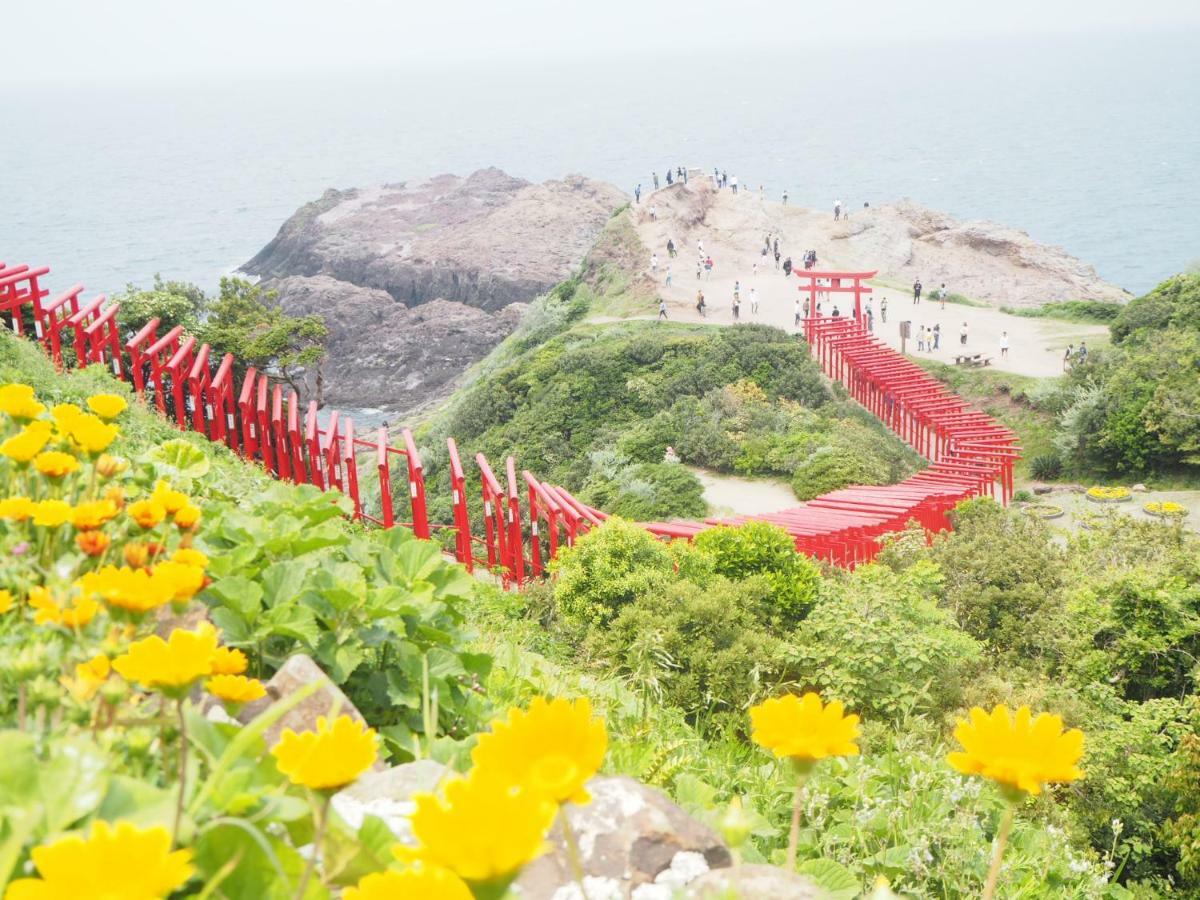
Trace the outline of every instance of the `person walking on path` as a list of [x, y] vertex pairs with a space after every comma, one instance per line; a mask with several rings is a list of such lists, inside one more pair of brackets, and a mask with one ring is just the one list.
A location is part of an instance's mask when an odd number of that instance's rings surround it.
[[[810, 311], [810, 298], [805, 297], [803, 301], [802, 310], [804, 318], [808, 318]], [[797, 299], [797, 303], [799, 306], [799, 299]]]
[[923, 286], [918, 276], [913, 285], [913, 304], [917, 306], [920, 302]]
[[712, 259], [710, 255], [705, 260], [704, 264], [706, 279], [711, 279], [711, 274], [714, 264]]
[[835, 222], [839, 221], [841, 217], [842, 211], [842, 204], [841, 200], [835, 200], [834, 205], [834, 218]]
[[773, 242], [773, 250], [777, 255], [779, 252], [779, 240], [776, 235]]
[[868, 306], [865, 313], [868, 332], [873, 333], [874, 329], [874, 315], [869, 305]]
[[917, 349], [919, 352], [923, 352], [925, 348], [925, 328], [922, 324], [917, 327]]
[[665, 281], [665, 287], [668, 288], [672, 287], [672, 274], [670, 266], [667, 266], [666, 270]]
[[1074, 344], [1068, 344], [1067, 348], [1066, 348], [1062, 362], [1063, 370], [1065, 372], [1069, 369], [1074, 353]]
[[706, 318], [706, 305], [704, 295], [702, 290], [698, 290], [697, 295], [696, 307], [697, 311], [702, 318]]
[[732, 177], [731, 182], [732, 193], [737, 196], [739, 187], [737, 175], [736, 175]]
[[740, 302], [736, 293], [735, 292], [732, 305], [732, 316], [735, 323], [739, 321]]
[[757, 292], [755, 288], [751, 287], [749, 294], [750, 308], [752, 314], [757, 315], [759, 311], [759, 305]]
[[783, 262], [783, 270], [785, 277], [790, 276], [792, 269], [792, 262], [790, 256]]
[[635, 203], [640, 204], [641, 188], [640, 182], [635, 188]]
[[1009, 348], [1009, 339], [1006, 331], [1002, 331], [1000, 338], [1000, 353], [1002, 358], [1007, 357]]
[[656, 221], [656, 205], [651, 205], [649, 209], [650, 217], [651, 221]]
[[756, 278], [757, 274], [758, 263], [757, 260], [752, 263], [752, 278]]
[[652, 173], [653, 186], [654, 190], [658, 190], [659, 186], [659, 179], [656, 171]]
[[771, 248], [771, 233], [766, 233], [764, 240], [764, 245], [767, 251], [769, 252]]
[[658, 262], [658, 258], [656, 253], [652, 253], [650, 262], [652, 273], [656, 273], [657, 269]]
[[940, 347], [940, 323], [936, 323], [933, 327], [932, 332], [932, 350], [938, 350]]
[[880, 312], [881, 316], [881, 322], [886, 325], [887, 319], [887, 300], [884, 296], [881, 300]]
[[696, 275], [698, 281], [702, 275], [703, 260], [697, 260]]
[[704, 248], [702, 239], [697, 239], [697, 246], [698, 254], [703, 258], [705, 254], [704, 252]]
[[946, 286], [943, 282], [939, 290], [940, 309], [944, 310], [948, 294]]
[[960, 330], [960, 345], [965, 346], [967, 345], [968, 335], [968, 324], [964, 321]]
[[780, 266], [780, 262], [781, 256], [780, 252], [777, 248], [774, 252], [774, 257], [775, 263], [777, 270]]
[[808, 312], [808, 301], [805, 300], [802, 308], [800, 299], [797, 297], [794, 304], [794, 327], [799, 328], [801, 323], [802, 313], [804, 318], [807, 318]]
[[667, 244], [667, 248], [668, 254], [670, 258], [675, 258], [677, 255], [677, 250], [675, 245], [673, 239], [669, 238]]
[[735, 302], [740, 301], [740, 280], [735, 280], [735, 284], [733, 290], [733, 295]]
[[1076, 353], [1077, 360], [1080, 365], [1087, 361], [1089, 352], [1086, 346], [1086, 341], [1082, 341]]
[[784, 189], [782, 196], [782, 205], [786, 207], [788, 202], [788, 192]]
[[658, 317], [660, 320], [668, 318], [667, 311], [667, 307], [665, 299], [659, 298]]
[[669, 167], [666, 172], [666, 184], [670, 187], [673, 183], [673, 172]]

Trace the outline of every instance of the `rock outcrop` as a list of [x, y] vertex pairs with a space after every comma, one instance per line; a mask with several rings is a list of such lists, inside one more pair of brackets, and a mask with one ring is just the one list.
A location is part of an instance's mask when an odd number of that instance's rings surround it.
[[[494, 313], [463, 304], [439, 299], [408, 308], [380, 289], [360, 287], [325, 275], [288, 277], [272, 281], [268, 286], [277, 291], [283, 308], [291, 315], [322, 314], [330, 331], [325, 369], [325, 401], [337, 407], [373, 407], [410, 412], [443, 399], [453, 388], [456, 377], [515, 329], [527, 304], [513, 303]], [[308, 392], [311, 397], [313, 373], [309, 373]]]
[[440, 398], [455, 377], [515, 328], [522, 306], [571, 274], [625, 196], [613, 186], [576, 175], [535, 185], [490, 167], [466, 177], [443, 175], [424, 181], [327, 192], [289, 217], [273, 240], [242, 268], [246, 274], [259, 276], [279, 294], [288, 312], [321, 312], [332, 332], [325, 377], [326, 397], [332, 403], [408, 411]]

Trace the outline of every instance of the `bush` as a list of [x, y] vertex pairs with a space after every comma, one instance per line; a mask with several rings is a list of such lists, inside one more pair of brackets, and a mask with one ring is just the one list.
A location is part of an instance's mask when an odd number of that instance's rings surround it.
[[555, 602], [558, 614], [565, 623], [576, 628], [607, 625], [625, 606], [646, 595], [661, 592], [672, 579], [674, 572], [673, 557], [667, 546], [641, 527], [618, 518], [613, 518], [580, 536], [573, 547], [563, 550], [551, 568], [556, 573]]
[[616, 516], [642, 522], [691, 517], [702, 517], [708, 512], [701, 483], [693, 473], [681, 465], [658, 462], [627, 465], [617, 454], [594, 454], [593, 459], [602, 455], [608, 458], [608, 464], [590, 478], [579, 495], [583, 501]]
[[793, 540], [782, 528], [765, 522], [752, 522], [736, 527], [720, 527], [701, 532], [694, 540], [695, 547], [713, 559], [713, 569], [718, 575], [737, 580], [757, 575], [763, 576], [772, 588], [772, 617], [784, 623], [793, 624], [807, 613], [815, 597], [820, 580], [817, 568], [810, 559], [796, 552]]
[[826, 582], [819, 600], [795, 633], [795, 664], [799, 682], [845, 702], [849, 708], [869, 718], [897, 721], [918, 712], [940, 717], [960, 704], [964, 685], [979, 668], [982, 660], [981, 645], [957, 626], [949, 612], [939, 608], [931, 598], [942, 577], [934, 565], [923, 561], [900, 575], [882, 566], [870, 566], [856, 572], [854, 577]]
[[823, 448], [812, 455], [796, 469], [791, 481], [792, 490], [799, 500], [809, 500], [826, 493], [856, 484], [875, 485], [889, 483], [889, 470], [877, 459], [866, 456], [864, 452], [844, 449]]
[[1030, 474], [1037, 480], [1050, 481], [1059, 477], [1062, 472], [1062, 458], [1056, 453], [1044, 453], [1030, 458], [1029, 463]]

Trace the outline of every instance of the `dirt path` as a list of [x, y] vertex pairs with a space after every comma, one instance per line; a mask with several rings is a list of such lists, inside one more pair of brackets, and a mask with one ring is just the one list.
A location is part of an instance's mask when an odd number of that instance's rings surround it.
[[768, 478], [751, 479], [719, 473], [693, 466], [686, 467], [697, 476], [704, 489], [703, 496], [709, 507], [709, 514], [715, 516], [740, 515], [752, 515], [775, 512], [802, 505], [785, 481]]
[[[645, 277], [654, 281], [673, 321], [702, 322], [695, 308], [697, 290], [704, 291], [710, 323], [732, 325], [732, 299], [736, 282], [741, 291], [741, 322], [760, 322], [793, 331], [798, 279], [785, 277], [771, 256], [761, 256], [766, 233], [779, 237], [782, 258], [790, 256], [798, 266], [806, 248], [818, 249], [820, 268], [852, 267], [855, 261], [838, 259], [835, 226], [831, 215], [760, 199], [756, 192], [695, 191], [688, 195], [664, 190], [645, 195], [634, 209], [635, 225], [647, 251]], [[915, 327], [940, 325], [941, 337], [938, 351], [918, 352], [915, 339], [908, 342], [906, 352], [952, 363], [960, 350], [959, 333], [964, 321], [968, 331], [966, 350], [990, 355], [992, 368], [1041, 378], [1061, 374], [1063, 349], [1084, 339], [1092, 348], [1107, 342], [1107, 327], [1008, 315], [995, 308], [946, 304], [944, 309], [927, 297], [938, 285], [927, 284], [921, 305], [913, 305], [909, 287], [874, 283], [875, 334], [900, 349], [899, 322], [909, 318]], [[715, 263], [712, 272], [697, 278], [698, 242]], [[837, 304], [843, 315], [852, 313], [853, 300], [831, 298], [822, 305], [827, 315]], [[1001, 332], [1007, 332], [1010, 346], [1007, 358], [1000, 357]], [[669, 259], [666, 246], [669, 237], [674, 239], [679, 256]], [[751, 288], [758, 294], [758, 314], [751, 309]], [[658, 269], [651, 271], [649, 253], [658, 253]], [[887, 298], [887, 323], [882, 322], [881, 302]], [[656, 206], [657, 219], [650, 220], [650, 206]], [[673, 285], [664, 284], [669, 267]]]

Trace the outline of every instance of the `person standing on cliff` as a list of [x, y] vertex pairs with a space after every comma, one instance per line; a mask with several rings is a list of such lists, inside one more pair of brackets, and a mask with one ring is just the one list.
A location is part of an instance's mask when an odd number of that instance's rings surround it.
[[777, 270], [780, 266], [781, 254], [776, 246], [774, 253], [774, 258]]
[[641, 188], [640, 182], [635, 188], [635, 203], [640, 204]]
[[913, 287], [913, 305], [919, 305], [923, 286], [919, 278], [919, 276], [915, 281]]
[[657, 172], [653, 172], [652, 175], [653, 186], [654, 190], [658, 190], [659, 186], [659, 180]]
[[706, 305], [703, 291], [698, 289], [696, 307], [697, 311], [702, 318], [706, 317]]
[[677, 255], [676, 247], [672, 238], [668, 238], [667, 247], [668, 254], [670, 258], [675, 258]]
[[757, 315], [759, 311], [759, 304], [757, 292], [755, 288], [751, 287], [749, 294], [750, 309], [752, 314]]
[[939, 290], [940, 309], [944, 310], [947, 299], [948, 293], [945, 283], [942, 283]]
[[666, 270], [665, 283], [665, 287], [668, 288], [672, 287], [672, 274], [670, 266], [667, 266]]
[[652, 253], [650, 262], [652, 274], [655, 274], [657, 270], [658, 258], [656, 253]]
[[666, 184], [670, 187], [673, 183], [673, 175], [672, 170], [668, 168], [666, 172]]
[[736, 175], [732, 177], [731, 182], [732, 194], [737, 195], [738, 193], [738, 179]]
[[785, 189], [782, 194], [782, 205], [787, 207], [788, 201], [788, 193]]
[[842, 202], [839, 200], [835, 200], [834, 205], [834, 218], [835, 222], [839, 221], [841, 217], [842, 209]]
[[938, 350], [940, 347], [940, 323], [936, 323], [933, 327], [932, 334], [932, 350]]
[[1074, 344], [1068, 344], [1067, 348], [1066, 348], [1062, 362], [1064, 373], [1069, 369], [1074, 352]]
[[1000, 353], [1002, 358], [1007, 358], [1009, 347], [1009, 339], [1006, 331], [1002, 331], [1000, 339]]
[[656, 205], [652, 204], [649, 209], [650, 217], [651, 221], [656, 221], [656, 212], [657, 214]]

